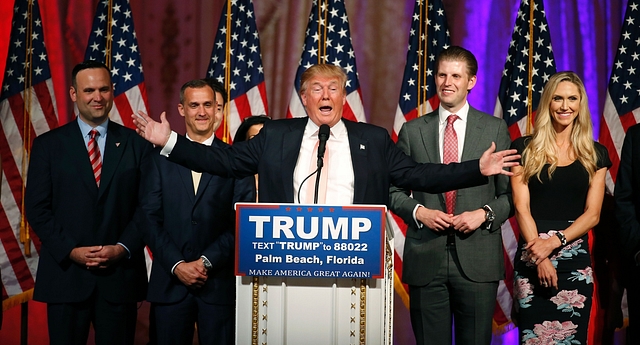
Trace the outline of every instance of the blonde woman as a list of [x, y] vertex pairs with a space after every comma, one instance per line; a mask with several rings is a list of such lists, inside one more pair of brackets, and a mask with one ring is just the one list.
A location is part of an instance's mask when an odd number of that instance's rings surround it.
[[550, 78], [543, 91], [535, 119], [533, 135], [519, 138], [511, 145], [522, 154], [521, 166], [512, 168], [513, 175], [511, 182], [516, 217], [520, 227], [520, 246], [515, 258], [515, 287], [517, 319], [521, 344], [554, 343], [586, 344], [593, 288], [593, 280], [587, 232], [598, 223], [604, 194], [606, 169], [611, 165], [606, 148], [593, 140], [592, 126], [584, 84], [574, 72], [560, 72]]

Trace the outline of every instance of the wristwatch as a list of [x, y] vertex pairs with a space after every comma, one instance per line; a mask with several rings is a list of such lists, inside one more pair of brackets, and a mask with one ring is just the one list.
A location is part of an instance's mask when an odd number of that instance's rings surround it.
[[492, 222], [494, 221], [496, 216], [495, 215], [494, 211], [487, 205], [485, 205], [481, 208], [484, 210], [485, 210], [485, 221], [488, 222]]
[[201, 257], [205, 270], [208, 271], [212, 269], [212, 265], [210, 261], [204, 256], [201, 256]]
[[560, 240], [562, 246], [566, 246], [567, 242], [566, 236], [561, 231], [557, 231], [555, 234]]

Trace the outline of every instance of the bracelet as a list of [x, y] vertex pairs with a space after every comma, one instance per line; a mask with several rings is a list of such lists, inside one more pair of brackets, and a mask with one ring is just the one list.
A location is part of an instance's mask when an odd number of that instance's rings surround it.
[[557, 231], [555, 234], [559, 239], [561, 243], [562, 246], [566, 246], [567, 242], [566, 236], [561, 231]]

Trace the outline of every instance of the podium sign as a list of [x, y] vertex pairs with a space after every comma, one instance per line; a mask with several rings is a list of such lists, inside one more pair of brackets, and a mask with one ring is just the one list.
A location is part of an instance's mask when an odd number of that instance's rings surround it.
[[236, 208], [236, 251], [235, 274], [241, 276], [268, 276], [326, 278], [384, 278], [384, 231], [386, 211], [386, 206], [356, 205], [342, 206], [320, 205], [237, 203]]

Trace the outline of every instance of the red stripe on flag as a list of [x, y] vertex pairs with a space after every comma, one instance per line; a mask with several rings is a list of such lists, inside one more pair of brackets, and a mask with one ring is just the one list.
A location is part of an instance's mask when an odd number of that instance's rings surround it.
[[612, 165], [608, 172], [611, 176], [614, 183], [615, 183], [619, 167], [620, 161], [617, 151], [610, 133], [609, 128], [603, 118], [602, 125], [600, 131], [600, 136], [598, 141], [607, 148]]
[[517, 123], [508, 127], [509, 132], [510, 134], [511, 140], [514, 140], [522, 136], [519, 128]]
[[44, 116], [47, 122], [50, 129], [58, 127], [58, 119], [57, 119], [52, 99], [51, 98], [51, 94], [46, 82], [45, 82], [34, 85], [33, 87]]
[[[268, 112], [267, 95], [266, 90], [266, 86], [265, 82], [261, 82], [258, 86], [259, 93], [264, 105], [264, 107], [266, 114], [263, 115], [269, 115]], [[260, 114], [251, 114], [254, 115], [262, 115]]]
[[126, 93], [123, 93], [118, 96], [114, 98], [114, 103], [120, 116], [124, 126], [130, 128], [136, 128], [133, 123], [131, 116], [134, 112], [131, 106], [127, 97]]
[[14, 272], [22, 291], [26, 291], [34, 286], [35, 281], [23, 256], [21, 243], [18, 240], [11, 229], [8, 219], [3, 211], [0, 215], [0, 235], [0, 239], [7, 255], [11, 268]]

